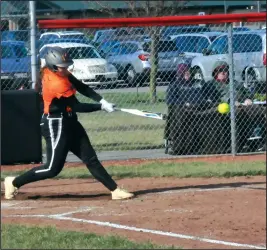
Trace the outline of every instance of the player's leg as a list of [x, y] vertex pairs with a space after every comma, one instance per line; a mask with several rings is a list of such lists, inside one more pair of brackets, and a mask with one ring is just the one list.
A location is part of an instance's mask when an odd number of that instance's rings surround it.
[[107, 188], [111, 191], [112, 195], [112, 199], [122, 199], [129, 198], [133, 196], [133, 194], [119, 188], [118, 189], [116, 183], [108, 173], [99, 160], [94, 149], [91, 144], [87, 134], [81, 124], [77, 120], [77, 124], [74, 132], [73, 141], [72, 140], [70, 151], [72, 151], [76, 156], [80, 158], [94, 177], [96, 179], [100, 182]]
[[47, 162], [40, 166], [34, 168], [16, 177], [5, 177], [5, 195], [6, 199], [12, 199], [16, 193], [17, 189], [26, 184], [54, 177], [59, 174], [62, 169], [63, 168], [68, 151], [68, 139], [63, 127], [65, 125], [62, 123], [63, 119], [59, 118], [48, 119], [44, 118], [43, 121], [42, 133], [46, 141], [47, 155]]

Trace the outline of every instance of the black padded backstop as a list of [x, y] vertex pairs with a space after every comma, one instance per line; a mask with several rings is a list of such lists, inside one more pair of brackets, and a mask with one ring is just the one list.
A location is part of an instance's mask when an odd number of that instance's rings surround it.
[[[220, 114], [214, 107], [206, 110], [197, 110], [174, 105], [168, 107], [168, 116], [166, 122], [165, 133], [164, 138], [171, 141], [172, 154], [179, 155], [195, 155], [218, 154], [222, 154], [231, 153], [231, 124], [230, 113], [226, 115]], [[259, 125], [263, 128], [262, 135], [264, 141], [266, 137], [266, 107], [256, 105], [252, 105], [247, 107], [239, 107], [236, 111], [236, 147], [237, 153], [242, 153], [255, 127]]]
[[34, 90], [9, 90], [1, 92], [1, 164], [17, 164], [38, 163], [42, 162], [42, 145], [40, 123], [40, 98], [38, 93]]

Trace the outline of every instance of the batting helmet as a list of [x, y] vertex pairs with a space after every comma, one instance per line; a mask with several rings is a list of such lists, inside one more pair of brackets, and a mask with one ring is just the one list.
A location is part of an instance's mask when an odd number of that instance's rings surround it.
[[73, 60], [69, 57], [65, 49], [64, 49], [60, 47], [48, 47], [46, 52], [44, 56], [46, 64], [46, 66], [50, 69], [54, 71], [57, 71], [57, 67], [68, 67], [73, 64]]

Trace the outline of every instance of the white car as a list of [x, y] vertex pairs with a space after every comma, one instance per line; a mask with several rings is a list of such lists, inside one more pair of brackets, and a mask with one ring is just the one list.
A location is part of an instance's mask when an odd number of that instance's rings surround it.
[[91, 45], [84, 44], [78, 43], [69, 43], [59, 43], [47, 44], [43, 46], [40, 50], [41, 67], [45, 66], [44, 54], [47, 47], [53, 47], [57, 46], [66, 49], [73, 60], [74, 64], [69, 67], [69, 69], [76, 78], [89, 85], [102, 85], [104, 84], [113, 85], [117, 84], [118, 74], [117, 70], [115, 66], [107, 62], [106, 59], [102, 58], [96, 49]]
[[[252, 31], [239, 32], [233, 33], [233, 44], [234, 78], [237, 82], [244, 83], [245, 79], [246, 74], [248, 80], [254, 82], [256, 81], [261, 82], [266, 82], [266, 31], [256, 30]], [[228, 43], [228, 39], [227, 34], [223, 34], [214, 40], [213, 42], [201, 55], [194, 57], [191, 63], [191, 68], [194, 70], [196, 79], [202, 79], [207, 82], [212, 80], [214, 71], [216, 67], [225, 64], [229, 65]]]

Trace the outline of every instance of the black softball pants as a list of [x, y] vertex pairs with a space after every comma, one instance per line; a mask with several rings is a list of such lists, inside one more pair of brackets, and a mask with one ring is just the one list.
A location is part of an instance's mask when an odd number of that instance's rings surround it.
[[81, 159], [93, 176], [96, 179], [102, 183], [107, 188], [111, 191], [114, 191], [117, 187], [117, 185], [99, 161], [95, 151], [92, 146], [84, 128], [77, 119], [77, 116], [70, 118], [59, 116], [52, 116], [44, 115], [41, 120], [42, 134], [46, 140], [47, 158], [47, 162], [43, 165], [36, 167], [21, 175], [15, 178], [13, 182], [13, 185], [18, 188], [28, 183], [55, 177], [60, 173], [64, 166], [67, 155], [69, 151], [73, 152], [77, 157]]

